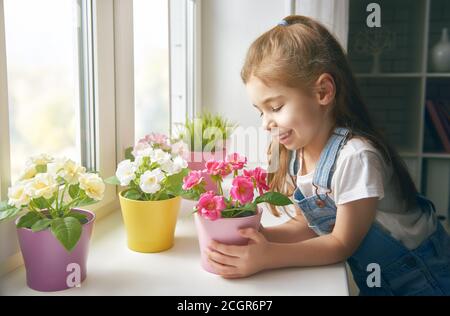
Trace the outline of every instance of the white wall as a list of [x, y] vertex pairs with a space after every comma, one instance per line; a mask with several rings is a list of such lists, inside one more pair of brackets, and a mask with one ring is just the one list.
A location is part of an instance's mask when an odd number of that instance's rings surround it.
[[[202, 0], [202, 9], [202, 108], [214, 113], [219, 113], [236, 122], [245, 128], [250, 127], [259, 127], [261, 123], [258, 113], [252, 106], [240, 77], [240, 71], [243, 64], [246, 52], [253, 41], [261, 34], [275, 25], [287, 14], [286, 1], [278, 0]], [[265, 152], [266, 143], [263, 147]]]

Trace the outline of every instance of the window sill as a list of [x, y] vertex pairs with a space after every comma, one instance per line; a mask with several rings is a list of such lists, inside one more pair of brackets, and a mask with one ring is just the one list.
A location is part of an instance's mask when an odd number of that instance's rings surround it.
[[[349, 295], [347, 277], [344, 263], [321, 267], [280, 269], [263, 272], [245, 279], [228, 280], [206, 272], [201, 268], [197, 237], [191, 212], [193, 202], [183, 200], [179, 220], [177, 224], [175, 244], [173, 248], [161, 253], [146, 254], [130, 251], [126, 245], [126, 236], [120, 212], [116, 211], [103, 218], [95, 227], [88, 260], [88, 275], [80, 287], [58, 292], [44, 293], [31, 290], [26, 286], [25, 271], [23, 266], [3, 277], [1, 291], [2, 295], [176, 295], [231, 296], [240, 295], [244, 296], [279, 295]], [[285, 221], [287, 217], [279, 219], [264, 211], [262, 221], [265, 226], [275, 225]]]

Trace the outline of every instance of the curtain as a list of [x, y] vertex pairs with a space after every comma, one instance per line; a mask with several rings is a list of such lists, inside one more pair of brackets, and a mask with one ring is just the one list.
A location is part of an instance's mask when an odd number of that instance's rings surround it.
[[349, 19], [349, 0], [295, 0], [295, 13], [313, 18], [317, 20], [327, 27], [330, 32], [336, 37], [346, 52], [347, 48], [348, 37]]

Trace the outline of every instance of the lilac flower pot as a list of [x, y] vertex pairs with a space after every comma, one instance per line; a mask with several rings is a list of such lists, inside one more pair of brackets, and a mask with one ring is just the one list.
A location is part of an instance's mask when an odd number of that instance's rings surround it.
[[217, 274], [208, 262], [205, 250], [207, 250], [212, 240], [229, 245], [244, 245], [248, 244], [249, 239], [243, 237], [239, 234], [239, 230], [243, 228], [253, 228], [257, 230], [259, 229], [263, 210], [259, 209], [258, 213], [252, 216], [233, 218], [222, 218], [212, 221], [201, 216], [196, 213], [194, 215], [201, 255], [201, 266], [208, 272]]
[[86, 210], [74, 209], [72, 210], [87, 215], [88, 222], [83, 224], [81, 237], [74, 249], [69, 253], [54, 236], [49, 229], [38, 232], [32, 232], [31, 229], [23, 228], [17, 228], [19, 242], [26, 270], [27, 285], [32, 289], [45, 292], [65, 290], [72, 287], [79, 286], [86, 277], [86, 266], [88, 254], [89, 243], [92, 233], [95, 218], [95, 214]]

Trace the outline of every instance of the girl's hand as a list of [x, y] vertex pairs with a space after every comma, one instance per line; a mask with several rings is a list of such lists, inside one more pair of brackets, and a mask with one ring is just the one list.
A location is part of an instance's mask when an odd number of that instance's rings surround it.
[[269, 246], [269, 243], [263, 235], [263, 234], [252, 228], [247, 228], [239, 231], [242, 236], [250, 239], [248, 245], [244, 246], [236, 246], [223, 244], [213, 241], [210, 245], [210, 250], [207, 250], [208, 260], [209, 264], [213, 267], [218, 274], [225, 278], [240, 278], [249, 276], [265, 269], [267, 258], [271, 258], [267, 254]]

